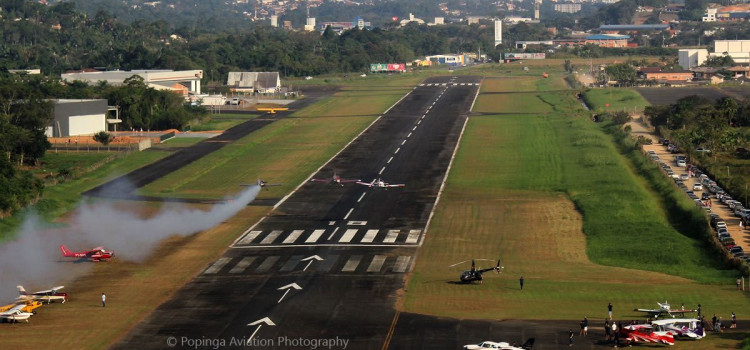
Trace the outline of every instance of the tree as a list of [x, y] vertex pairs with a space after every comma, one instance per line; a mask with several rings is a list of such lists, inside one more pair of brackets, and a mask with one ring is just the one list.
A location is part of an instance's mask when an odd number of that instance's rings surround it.
[[624, 63], [621, 64], [613, 64], [606, 67], [606, 72], [609, 76], [609, 79], [617, 81], [620, 83], [629, 83], [635, 81], [637, 77], [637, 73], [631, 65]]
[[113, 135], [105, 131], [101, 131], [93, 135], [93, 140], [100, 143], [105, 146], [109, 145], [114, 139]]

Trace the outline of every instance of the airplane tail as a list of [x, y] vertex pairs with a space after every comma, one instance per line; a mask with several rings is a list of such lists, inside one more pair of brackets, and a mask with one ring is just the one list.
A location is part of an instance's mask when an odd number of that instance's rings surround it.
[[17, 286], [17, 287], [19, 291], [19, 294], [22, 295], [27, 295], [27, 293], [24, 287], [20, 285]]
[[535, 338], [529, 338], [525, 343], [521, 345], [521, 347], [522, 349], [531, 350], [535, 342]]
[[61, 252], [64, 257], [73, 257], [73, 255], [71, 251], [69, 250], [68, 249], [65, 245], [61, 245], [60, 248]]

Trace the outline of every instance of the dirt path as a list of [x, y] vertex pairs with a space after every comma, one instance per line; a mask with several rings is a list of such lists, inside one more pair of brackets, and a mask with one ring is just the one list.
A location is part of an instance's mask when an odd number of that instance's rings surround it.
[[[649, 138], [654, 142], [650, 145], [644, 145], [643, 147], [646, 152], [653, 150], [660, 158], [664, 162], [670, 165], [675, 173], [678, 174], [688, 173], [686, 167], [677, 167], [674, 161], [674, 157], [678, 155], [685, 155], [682, 153], [673, 154], [667, 151], [666, 147], [658, 143], [658, 139], [653, 128], [649, 125], [644, 125], [640, 116], [635, 116], [634, 121], [628, 122], [632, 129], [631, 133], [635, 136], [643, 136]], [[741, 246], [746, 253], [750, 247], [750, 235], [747, 230], [739, 226], [740, 219], [734, 214], [730, 208], [712, 196], [711, 201], [712, 203], [711, 212], [719, 215], [727, 225], [728, 230], [735, 241], [737, 245]], [[690, 177], [688, 181], [684, 181], [688, 188], [692, 189], [694, 184], [700, 182], [694, 177]], [[700, 198], [702, 191], [694, 191]], [[703, 191], [708, 191], [705, 187]]]

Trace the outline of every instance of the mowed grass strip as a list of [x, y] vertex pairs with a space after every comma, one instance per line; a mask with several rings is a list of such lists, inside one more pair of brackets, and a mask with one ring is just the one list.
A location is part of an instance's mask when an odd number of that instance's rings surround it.
[[249, 183], [254, 184], [259, 178], [269, 182], [283, 184], [278, 187], [271, 187], [261, 192], [258, 198], [278, 198], [297, 186], [313, 171], [327, 160], [373, 121], [376, 117], [408, 92], [401, 93], [373, 94], [369, 97], [350, 98], [334, 96], [293, 114], [302, 118], [286, 118], [273, 123], [201, 159], [142, 188], [140, 194], [188, 198], [222, 197], [238, 191], [238, 185]]
[[601, 89], [589, 89], [583, 93], [583, 97], [589, 107], [596, 112], [610, 112], [615, 111], [638, 112], [643, 110], [646, 106], [650, 105], [638, 92], [632, 89], [624, 88], [603, 88]]
[[[656, 306], [657, 300], [694, 307], [701, 302], [705, 313], [729, 316], [731, 311], [746, 310], [750, 304], [732, 285], [736, 271], [718, 269], [714, 260], [704, 252], [699, 242], [684, 236], [670, 226], [662, 209], [615, 148], [611, 139], [594, 124], [578, 115], [582, 113], [572, 97], [561, 93], [543, 93], [540, 98], [553, 104], [556, 112], [546, 115], [489, 115], [470, 118], [443, 196], [437, 209], [409, 284], [404, 305], [405, 311], [460, 318], [579, 319], [586, 315], [593, 319], [605, 316], [607, 302], [614, 303], [616, 318], [640, 318], [631, 308]], [[487, 272], [485, 285], [454, 285], [462, 269], [447, 266], [471, 258], [502, 259], [505, 270], [499, 277]], [[519, 291], [519, 276], [526, 278], [524, 292]], [[493, 261], [482, 261], [482, 267], [492, 266]]]

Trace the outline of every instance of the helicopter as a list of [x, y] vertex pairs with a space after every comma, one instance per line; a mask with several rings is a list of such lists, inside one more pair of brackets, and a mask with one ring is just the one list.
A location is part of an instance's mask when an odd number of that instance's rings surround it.
[[[460, 278], [461, 283], [471, 283], [474, 281], [480, 281], [481, 284], [483, 284], [483, 279], [482, 274], [488, 271], [495, 270], [498, 274], [503, 267], [500, 260], [497, 261], [497, 266], [483, 269], [477, 269], [476, 264], [474, 259], [471, 259], [471, 270], [466, 270], [461, 273]], [[467, 262], [466, 261], [462, 261], [464, 262], [457, 263], [450, 266], [451, 267]], [[490, 260], [488, 259], [478, 259], [481, 260]]]

